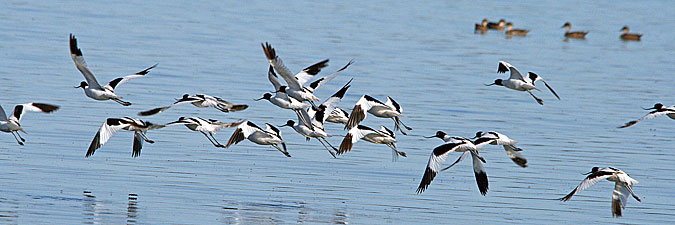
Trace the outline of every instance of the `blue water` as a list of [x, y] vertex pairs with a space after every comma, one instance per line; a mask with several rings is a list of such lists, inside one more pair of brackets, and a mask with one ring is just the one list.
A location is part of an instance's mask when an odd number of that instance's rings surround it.
[[[51, 115], [32, 113], [22, 119], [27, 145], [19, 147], [9, 133], [0, 135], [0, 223], [17, 224], [137, 223], [215, 224], [310, 223], [360, 224], [397, 223], [572, 224], [591, 223], [662, 224], [675, 222], [674, 136], [672, 119], [659, 117], [622, 130], [615, 127], [644, 115], [643, 109], [656, 103], [675, 104], [675, 61], [674, 2], [667, 1], [613, 2], [479, 2], [469, 1], [435, 2], [343, 1], [336, 3], [319, 2], [213, 1], [145, 1], [139, 2], [3, 1], [0, 8], [0, 104], [9, 111], [13, 105], [32, 101], [58, 104], [63, 108]], [[241, 119], [280, 125], [295, 115], [254, 99], [272, 89], [266, 78], [267, 63], [259, 43], [269, 41], [293, 71], [328, 57], [332, 61], [322, 74], [335, 71], [353, 58], [356, 64], [315, 93], [325, 99], [353, 76], [354, 80], [340, 106], [349, 110], [364, 93], [383, 100], [390, 95], [403, 106], [406, 124], [414, 128], [409, 136], [397, 135], [399, 149], [408, 153], [408, 157], [392, 163], [388, 147], [359, 141], [351, 152], [333, 160], [316, 140], [308, 142], [289, 128], [281, 128], [292, 158], [286, 158], [270, 147], [244, 142], [225, 150], [213, 147], [202, 135], [177, 126], [147, 133], [157, 143], [145, 145], [141, 157], [131, 158], [131, 132], [119, 132], [91, 158], [83, 157], [92, 138], [107, 117], [135, 116], [137, 112], [168, 104], [185, 93], [206, 93], [251, 106], [245, 111], [228, 114], [184, 105], [145, 119], [162, 124], [186, 115], [230, 121]], [[499, 147], [489, 146], [482, 152], [491, 184], [487, 196], [480, 196], [468, 161], [438, 175], [426, 193], [415, 194], [431, 150], [442, 142], [423, 138], [440, 129], [457, 136], [472, 136], [477, 130], [496, 130], [518, 140], [530, 167], [521, 169], [512, 163]], [[71, 60], [68, 47], [68, 33], [75, 34], [90, 68], [101, 82], [160, 63], [147, 77], [125, 83], [116, 92], [135, 105], [123, 107], [111, 101], [99, 102], [87, 98], [80, 89], [71, 88], [84, 79]], [[618, 166], [641, 183], [633, 186], [643, 203], [630, 199], [621, 219], [613, 219], [610, 211], [612, 183], [603, 181], [565, 203], [555, 200], [573, 189], [593, 166]], [[538, 93], [546, 105], [538, 106], [528, 94], [482, 85], [507, 76], [496, 72], [498, 60], [506, 60], [524, 72], [533, 71], [547, 79], [563, 100], [559, 101], [546, 91]], [[502, 32], [474, 35], [472, 25], [484, 18], [510, 20], [518, 28], [531, 29], [529, 36], [506, 39]], [[589, 30], [588, 39], [564, 41], [562, 24], [570, 20], [574, 30]], [[623, 24], [644, 35], [642, 42], [622, 42], [618, 36]], [[392, 120], [369, 117], [362, 123], [371, 127], [392, 126]], [[326, 124], [329, 134], [344, 135], [341, 125]], [[233, 130], [225, 128], [215, 136], [225, 143]], [[338, 145], [340, 136], [328, 139]]]

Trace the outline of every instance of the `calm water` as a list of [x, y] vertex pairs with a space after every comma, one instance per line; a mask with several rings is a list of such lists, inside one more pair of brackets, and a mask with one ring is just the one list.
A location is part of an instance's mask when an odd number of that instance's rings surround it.
[[[35, 101], [59, 104], [63, 108], [51, 115], [33, 113], [24, 117], [26, 147], [19, 147], [9, 133], [0, 135], [0, 223], [15, 224], [139, 223], [144, 224], [175, 223], [187, 224], [334, 223], [338, 224], [417, 223], [592, 223], [662, 224], [675, 222], [674, 121], [664, 118], [645, 121], [623, 130], [614, 128], [645, 113], [640, 109], [657, 103], [675, 104], [675, 60], [675, 20], [672, 16], [675, 6], [671, 1], [642, 1], [634, 3], [588, 2], [503, 3], [474, 1], [407, 3], [344, 1], [340, 3], [268, 2], [257, 1], [237, 2], [197, 1], [192, 3], [153, 1], [131, 3], [103, 2], [3, 1], [0, 6], [0, 102], [7, 111], [15, 104]], [[281, 111], [269, 103], [251, 101], [272, 88], [266, 79], [267, 63], [259, 43], [269, 41], [293, 71], [325, 58], [331, 59], [327, 72], [336, 70], [353, 58], [357, 62], [316, 94], [325, 99], [352, 77], [356, 79], [340, 106], [349, 110], [364, 92], [383, 100], [389, 94], [403, 106], [407, 124], [415, 128], [408, 136], [398, 136], [398, 147], [409, 155], [393, 163], [388, 147], [359, 141], [352, 152], [333, 160], [316, 141], [307, 142], [288, 127], [281, 130], [293, 157], [287, 159], [272, 148], [245, 142], [225, 150], [214, 148], [203, 136], [179, 126], [147, 133], [156, 143], [146, 145], [140, 158], [130, 158], [132, 133], [119, 132], [91, 158], [84, 158], [87, 147], [106, 117], [134, 116], [137, 112], [166, 104], [185, 93], [204, 93], [251, 105], [246, 111], [228, 114], [183, 105], [147, 119], [161, 124], [185, 115], [226, 120], [249, 119], [261, 125], [267, 122], [279, 125], [295, 117], [291, 111]], [[431, 151], [440, 141], [421, 138], [441, 129], [453, 135], [468, 136], [479, 130], [497, 130], [519, 141], [529, 162], [529, 168], [516, 167], [498, 147], [490, 146], [483, 151], [491, 189], [485, 198], [478, 193], [469, 160], [439, 175], [423, 195], [414, 193]], [[160, 63], [147, 77], [124, 84], [116, 91], [134, 104], [130, 107], [87, 99], [80, 89], [71, 88], [83, 79], [68, 54], [68, 33], [75, 33], [89, 65], [101, 82]], [[565, 203], [555, 200], [572, 190], [593, 166], [616, 166], [641, 182], [633, 188], [643, 200], [642, 204], [630, 199], [622, 219], [612, 219], [610, 208], [613, 184], [603, 181]], [[546, 103], [540, 107], [527, 94], [481, 85], [508, 75], [496, 74], [497, 61], [507, 60], [524, 72], [533, 71], [546, 78], [563, 99], [559, 101], [546, 91], [538, 94]], [[493, 21], [503, 17], [532, 32], [528, 37], [507, 39], [501, 32], [473, 35], [473, 24], [486, 17]], [[563, 42], [561, 24], [570, 20], [575, 30], [590, 30], [587, 40]], [[645, 35], [643, 42], [621, 42], [617, 35], [624, 24]], [[363, 123], [370, 126], [392, 125], [391, 120], [370, 117]], [[327, 124], [328, 133], [344, 135], [341, 125]], [[227, 128], [216, 135], [224, 143], [233, 130]], [[340, 136], [329, 140], [339, 145]]]

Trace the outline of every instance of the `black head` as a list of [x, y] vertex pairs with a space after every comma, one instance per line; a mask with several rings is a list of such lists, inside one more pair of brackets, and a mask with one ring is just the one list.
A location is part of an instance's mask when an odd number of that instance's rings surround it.
[[180, 121], [185, 120], [185, 117], [180, 117], [178, 120]]
[[567, 22], [562, 26], [560, 27], [563, 28], [571, 26], [572, 25], [568, 22]]
[[645, 110], [651, 110], [653, 109], [658, 110], [662, 109], [664, 105], [661, 104], [661, 103], [657, 103], [651, 108], [642, 108]]
[[280, 127], [286, 126], [290, 126], [291, 127], [295, 125], [295, 122], [293, 120], [289, 120], [285, 123], [287, 124], [280, 125]]
[[626, 26], [623, 26], [620, 31], [628, 30], [630, 29]]
[[261, 98], [257, 99], [254, 100], [258, 101], [263, 99], [270, 100], [272, 96], [271, 93], [265, 93]]
[[600, 167], [593, 167], [591, 171], [587, 173], [583, 174], [586, 175], [596, 173], [599, 171]]
[[189, 94], [184, 94], [182, 97], [182, 99], [186, 99], [189, 98]]
[[483, 134], [483, 132], [482, 131], [478, 131], [475, 135], [475, 136], [470, 139], [474, 139], [482, 136]]
[[434, 137], [438, 138], [443, 139], [447, 134], [442, 131], [437, 131], [435, 135], [433, 136], [429, 136], [424, 138], [436, 138]]
[[80, 86], [74, 86], [74, 88], [85, 88], [89, 85], [84, 81], [83, 81], [78, 85]]
[[503, 86], [502, 79], [497, 79], [493, 82], [495, 83], [493, 83], [485, 86], [490, 86], [494, 85]]
[[289, 88], [286, 86], [280, 86], [278, 91], [277, 89], [275, 92], [275, 93], [278, 92], [286, 93], [286, 90]]

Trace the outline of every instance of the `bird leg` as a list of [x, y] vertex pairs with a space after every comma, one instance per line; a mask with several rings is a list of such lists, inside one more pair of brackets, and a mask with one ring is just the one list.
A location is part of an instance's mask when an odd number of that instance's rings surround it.
[[145, 132], [139, 132], [140, 135], [143, 139], [145, 141], [152, 144], [154, 143], [154, 141], [149, 139], [145, 134]]
[[543, 100], [537, 97], [529, 90], [526, 91], [541, 105], [543, 105]]
[[217, 146], [215, 147], [220, 147], [225, 148], [225, 146], [219, 143], [215, 137], [214, 137], [212, 133], [209, 133], [212, 138], [215, 142], [216, 144], [217, 142]]
[[220, 147], [218, 144], [214, 143], [211, 139], [205, 132], [201, 131], [200, 132], [206, 137], [207, 137], [208, 140], [216, 147]]
[[20, 140], [19, 142], [19, 138], [18, 140], [15, 134], [14, 133], [16, 132], [11, 132], [17, 141], [18, 144], [22, 146], [24, 145]]
[[124, 106], [129, 106], [132, 104], [129, 102], [127, 102], [117, 98], [113, 98], [111, 99], [118, 103]]
[[276, 144], [272, 144], [272, 146], [282, 153], [288, 157], [292, 157], [291, 156], [288, 152], [283, 150], [275, 143]]
[[321, 140], [320, 138], [316, 138], [325, 148], [335, 159], [336, 157], [335, 153], [328, 148]]
[[[16, 133], [21, 141], [24, 142], [25, 142], [25, 139], [21, 137], [20, 133], [18, 132], [16, 132]], [[22, 129], [21, 129], [22, 131], [24, 130]]]

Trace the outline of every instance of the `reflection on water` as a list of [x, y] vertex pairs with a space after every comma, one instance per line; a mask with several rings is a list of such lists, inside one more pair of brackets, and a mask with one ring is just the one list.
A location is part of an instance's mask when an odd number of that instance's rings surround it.
[[138, 215], [138, 209], [137, 205], [138, 195], [131, 192], [128, 196], [127, 216], [127, 224], [135, 224], [136, 222], [136, 218]]

